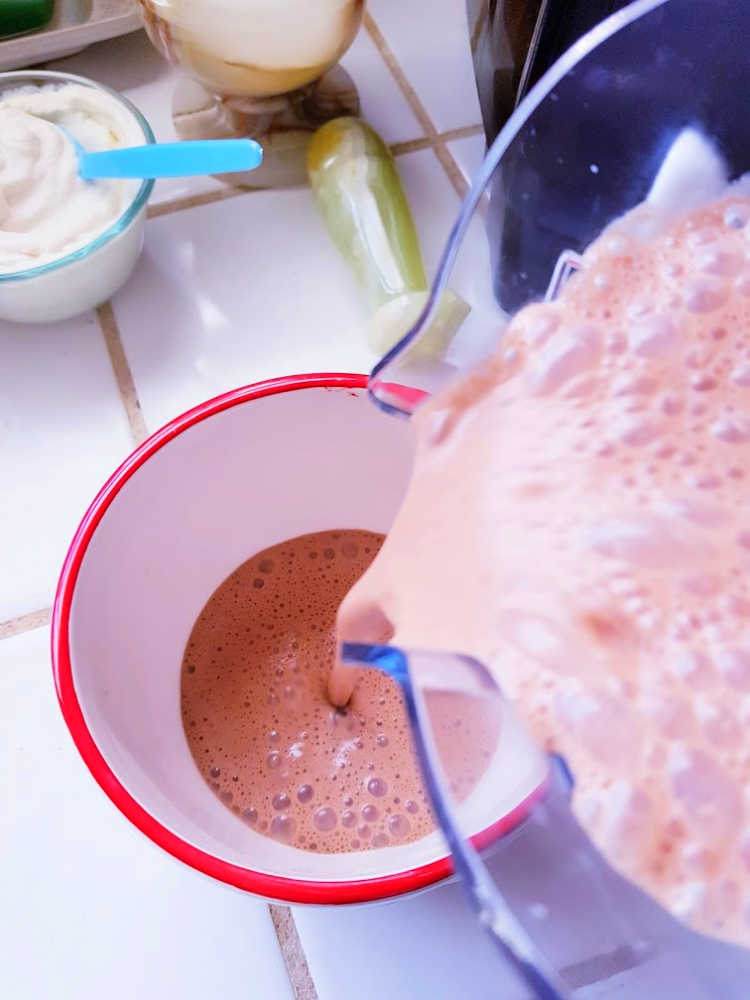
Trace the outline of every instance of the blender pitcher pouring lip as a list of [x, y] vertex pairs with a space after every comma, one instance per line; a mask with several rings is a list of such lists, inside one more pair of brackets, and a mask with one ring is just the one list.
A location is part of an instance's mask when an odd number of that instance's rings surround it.
[[[401, 649], [395, 646], [343, 643], [342, 656], [346, 662], [383, 670], [400, 683], [426, 788], [472, 909], [503, 957], [539, 1000], [561, 1000], [580, 995], [587, 998], [615, 996], [632, 1000], [747, 1000], [750, 977], [750, 951], [693, 932], [665, 911], [657, 902], [614, 871], [578, 824], [569, 806], [573, 779], [561, 757], [545, 757], [531, 741], [486, 667], [471, 657], [453, 653]], [[466, 804], [456, 800], [434, 735], [429, 706], [430, 694], [449, 692], [503, 703], [501, 733], [508, 728], [512, 740], [499, 743], [497, 753], [512, 755], [519, 744], [530, 756], [532, 773], [543, 778], [526, 819], [509, 832], [500, 821], [477, 830], [476, 815], [468, 817]], [[542, 771], [533, 769], [534, 758], [546, 762]]]

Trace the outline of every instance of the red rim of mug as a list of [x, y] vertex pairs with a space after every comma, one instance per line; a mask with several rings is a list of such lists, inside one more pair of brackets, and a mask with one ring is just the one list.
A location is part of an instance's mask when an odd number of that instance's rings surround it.
[[[365, 375], [320, 373], [296, 375], [264, 381], [233, 390], [202, 403], [169, 422], [140, 445], [109, 478], [86, 511], [67, 552], [56, 591], [52, 615], [51, 646], [54, 681], [61, 710], [75, 744], [91, 774], [113, 803], [141, 832], [174, 857], [206, 875], [253, 894], [292, 903], [339, 904], [375, 901], [425, 888], [449, 876], [454, 871], [450, 855], [421, 866], [392, 874], [359, 880], [317, 881], [284, 877], [256, 871], [225, 861], [196, 847], [160, 823], [129, 794], [104, 759], [85, 720], [73, 681], [69, 633], [72, 602], [81, 565], [89, 544], [109, 506], [129, 479], [160, 449], [189, 428], [225, 409], [271, 395], [312, 388], [366, 389], [368, 381]], [[544, 791], [541, 787], [475, 838], [478, 844], [486, 838], [493, 839], [517, 826], [530, 812], [534, 803]]]

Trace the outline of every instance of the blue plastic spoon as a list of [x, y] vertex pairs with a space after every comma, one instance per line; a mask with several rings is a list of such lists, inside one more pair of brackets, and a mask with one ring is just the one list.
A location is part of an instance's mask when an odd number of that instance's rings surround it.
[[100, 178], [155, 178], [227, 173], [256, 169], [263, 160], [262, 146], [250, 139], [197, 140], [168, 143], [156, 143], [88, 153], [66, 128], [59, 126], [72, 143], [78, 156], [79, 174], [85, 180]]

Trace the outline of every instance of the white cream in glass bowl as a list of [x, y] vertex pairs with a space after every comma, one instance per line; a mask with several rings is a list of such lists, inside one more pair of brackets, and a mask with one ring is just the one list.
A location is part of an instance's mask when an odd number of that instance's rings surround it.
[[155, 142], [147, 121], [129, 101], [114, 91], [82, 77], [64, 73], [42, 71], [0, 72], [0, 321], [52, 322], [80, 314], [107, 300], [129, 278], [142, 247], [147, 201], [153, 187], [153, 180], [109, 179], [85, 181], [78, 176], [75, 148], [63, 128], [90, 152]]

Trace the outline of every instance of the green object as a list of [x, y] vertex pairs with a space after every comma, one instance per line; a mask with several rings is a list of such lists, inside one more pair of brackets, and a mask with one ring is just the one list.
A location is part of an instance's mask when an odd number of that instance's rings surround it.
[[0, 0], [0, 39], [15, 35], [37, 30], [47, 24], [53, 15], [54, 5], [54, 0]]
[[328, 122], [315, 133], [308, 148], [307, 161], [309, 178], [333, 241], [353, 268], [373, 310], [405, 292], [426, 290], [427, 283], [415, 228], [394, 160], [388, 147], [370, 126], [354, 118], [339, 118]]
[[[427, 282], [416, 230], [394, 159], [388, 147], [374, 130], [360, 119], [342, 117], [328, 122], [315, 132], [308, 148], [307, 165], [311, 186], [332, 240], [352, 268], [374, 314], [369, 337], [373, 350], [383, 354], [403, 336], [418, 316], [427, 298]], [[419, 353], [435, 356], [441, 354], [469, 311], [469, 306], [453, 293], [448, 291], [441, 302], [439, 312], [427, 335], [419, 340]]]

